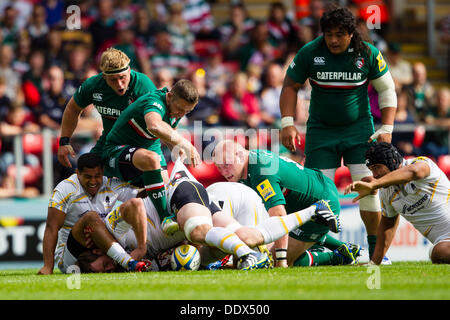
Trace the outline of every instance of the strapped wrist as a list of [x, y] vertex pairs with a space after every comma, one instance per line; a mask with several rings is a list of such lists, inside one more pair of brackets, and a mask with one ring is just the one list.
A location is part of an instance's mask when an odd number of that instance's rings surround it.
[[281, 118], [281, 127], [282, 129], [289, 126], [294, 126], [294, 118], [291, 116], [286, 116]]
[[59, 146], [71, 145], [70, 144], [70, 137], [60, 137], [59, 142]]

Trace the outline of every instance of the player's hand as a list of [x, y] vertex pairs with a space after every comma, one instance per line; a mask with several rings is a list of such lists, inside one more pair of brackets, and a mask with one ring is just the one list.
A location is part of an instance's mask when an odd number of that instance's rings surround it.
[[348, 185], [345, 189], [344, 194], [348, 194], [352, 192], [357, 192], [358, 196], [351, 201], [354, 203], [358, 201], [362, 198], [368, 195], [373, 194], [373, 190], [374, 191], [370, 182], [358, 181], [357, 181]]
[[201, 163], [201, 159], [200, 155], [197, 150], [190, 142], [186, 140], [182, 143], [174, 148], [178, 153], [178, 157], [180, 157], [184, 160], [186, 158], [188, 159], [189, 163], [195, 167]]
[[53, 267], [47, 267], [45, 266], [43, 267], [39, 270], [37, 274], [40, 275], [49, 275], [53, 273]]
[[296, 140], [300, 146], [301, 142], [301, 137], [300, 133], [295, 126], [287, 126], [281, 130], [281, 138], [282, 144], [292, 152], [296, 152]]
[[57, 153], [57, 156], [58, 160], [63, 166], [71, 168], [72, 166], [69, 160], [69, 156], [70, 156], [75, 159], [76, 155], [71, 145], [62, 145], [64, 146], [59, 146]]

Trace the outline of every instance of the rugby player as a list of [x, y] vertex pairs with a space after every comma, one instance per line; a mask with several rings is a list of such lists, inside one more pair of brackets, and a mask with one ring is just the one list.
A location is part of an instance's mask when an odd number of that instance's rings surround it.
[[400, 214], [408, 221], [425, 237], [434, 244], [430, 251], [430, 258], [433, 263], [450, 263], [450, 182], [444, 172], [430, 159], [422, 156], [406, 160], [402, 157], [396, 148], [391, 144], [382, 142], [375, 145], [368, 149], [365, 155], [368, 168], [373, 172], [374, 180], [370, 182], [356, 181], [346, 187], [345, 194], [355, 191], [359, 194], [353, 201], [357, 201], [379, 189], [382, 208], [382, 215], [377, 237], [375, 249], [370, 263], [379, 264], [392, 243], [399, 221]]
[[[278, 217], [270, 217], [260, 196], [251, 188], [242, 183], [230, 182], [216, 182], [206, 188], [211, 200], [219, 206], [222, 210], [213, 215], [213, 225], [225, 227], [231, 231], [235, 232], [245, 243], [251, 247], [258, 245], [259, 250], [263, 252], [272, 246], [273, 242], [265, 243], [286, 234], [299, 226], [301, 222], [292, 224], [284, 221], [285, 219], [294, 216]], [[359, 245], [351, 244], [347, 244], [334, 238], [327, 234], [314, 245], [312, 253], [308, 250], [297, 258], [295, 258], [294, 266], [307, 266], [347, 264], [354, 264], [355, 260], [360, 254], [361, 249]], [[353, 256], [345, 256], [347, 250], [340, 246], [349, 246]], [[305, 223], [310, 219], [308, 214], [307, 218], [303, 215], [302, 222]], [[274, 238], [263, 234], [274, 233], [278, 231]], [[324, 247], [329, 249], [333, 252], [324, 252]], [[202, 251], [202, 261], [207, 253]], [[268, 244], [267, 247], [261, 243]], [[344, 255], [339, 252], [344, 251]]]
[[77, 126], [80, 114], [89, 104], [94, 104], [102, 119], [103, 127], [103, 133], [91, 151], [101, 155], [106, 138], [106, 136], [117, 119], [125, 108], [138, 98], [146, 93], [155, 91], [156, 87], [153, 83], [145, 74], [131, 70], [129, 65], [130, 61], [129, 57], [121, 51], [114, 48], [108, 48], [101, 56], [99, 68], [102, 72], [85, 80], [68, 102], [64, 111], [61, 126], [61, 134], [57, 156], [60, 163], [67, 167], [72, 167], [69, 157], [75, 158], [74, 150], [70, 144], [70, 140]]
[[168, 212], [166, 200], [165, 183], [161, 170], [166, 168], [166, 161], [161, 150], [161, 141], [168, 145], [175, 152], [175, 156], [185, 155], [195, 167], [200, 161], [200, 156], [195, 147], [175, 130], [182, 117], [193, 109], [198, 102], [199, 96], [197, 90], [191, 81], [182, 79], [176, 82], [169, 92], [167, 87], [145, 95], [134, 102], [125, 110], [114, 124], [107, 136], [105, 145], [103, 149], [103, 157], [105, 161], [105, 175], [117, 177], [124, 181], [136, 181], [140, 179], [150, 199], [158, 211], [164, 232], [170, 234], [176, 232], [179, 228]]
[[[353, 181], [374, 179], [364, 163], [364, 154], [374, 139], [387, 142], [391, 141], [397, 102], [394, 83], [381, 52], [371, 44], [363, 41], [356, 28], [356, 19], [348, 8], [333, 8], [323, 14], [320, 23], [323, 35], [308, 43], [299, 50], [287, 70], [280, 98], [281, 122], [282, 129], [281, 136], [283, 145], [293, 152], [296, 148], [296, 141], [300, 143], [300, 133], [294, 125], [294, 118], [297, 101], [297, 92], [308, 78], [312, 88], [305, 142], [305, 167], [319, 169], [328, 177], [334, 181], [335, 172], [341, 165], [341, 160], [349, 168]], [[359, 203], [360, 215], [366, 227], [370, 256], [373, 252], [376, 240], [376, 231], [381, 215], [378, 194], [363, 197]], [[382, 126], [375, 133], [368, 95], [368, 86], [370, 82], [378, 93]]]
[[39, 274], [51, 274], [56, 260], [58, 267], [62, 267], [64, 253], [69, 236], [71, 230], [75, 224], [84, 214], [94, 211], [101, 217], [105, 217], [113, 208], [117, 200], [125, 201], [136, 196], [138, 192], [138, 189], [115, 178], [107, 178], [103, 176], [103, 166], [101, 158], [98, 154], [93, 153], [89, 153], [81, 155], [77, 162], [77, 166], [76, 173], [59, 183], [54, 189], [49, 202], [47, 219], [43, 242], [43, 254], [44, 266], [40, 269]]
[[309, 221], [294, 230], [290, 234], [292, 241], [288, 244], [289, 239], [287, 235], [275, 241], [276, 265], [282, 267], [292, 265], [294, 261], [293, 257], [298, 257], [329, 231], [340, 232], [339, 216], [340, 208], [337, 190], [333, 182], [319, 171], [305, 168], [299, 164], [287, 158], [281, 157], [267, 150], [247, 150], [238, 143], [231, 140], [223, 140], [216, 145], [213, 151], [213, 160], [220, 173], [230, 182], [242, 182], [258, 192], [270, 216], [284, 217], [288, 214], [297, 215], [298, 211], [305, 209], [316, 203], [321, 209], [329, 213], [325, 215], [316, 215]]

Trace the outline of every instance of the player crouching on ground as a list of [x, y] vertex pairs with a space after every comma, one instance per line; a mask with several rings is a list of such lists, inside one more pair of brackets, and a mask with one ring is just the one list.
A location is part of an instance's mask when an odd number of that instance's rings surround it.
[[382, 208], [382, 217], [378, 230], [376, 246], [370, 263], [380, 264], [391, 244], [398, 226], [400, 213], [408, 221], [425, 237], [434, 244], [430, 252], [430, 258], [433, 263], [450, 263], [450, 206], [449, 202], [450, 182], [442, 170], [431, 160], [425, 157], [420, 157], [404, 160], [395, 147], [391, 144], [383, 142], [371, 147], [366, 153], [366, 164], [373, 174], [375, 180], [371, 182], [357, 181], [346, 187], [345, 194], [355, 191], [359, 194], [353, 201], [353, 203], [379, 189]]

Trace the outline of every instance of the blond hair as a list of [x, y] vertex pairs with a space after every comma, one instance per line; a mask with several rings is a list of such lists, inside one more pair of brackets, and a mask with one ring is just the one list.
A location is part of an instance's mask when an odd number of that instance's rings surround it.
[[113, 48], [109, 48], [103, 52], [100, 59], [100, 64], [99, 69], [104, 73], [113, 73], [124, 69], [128, 67], [130, 62], [130, 58], [126, 54], [120, 50]]

